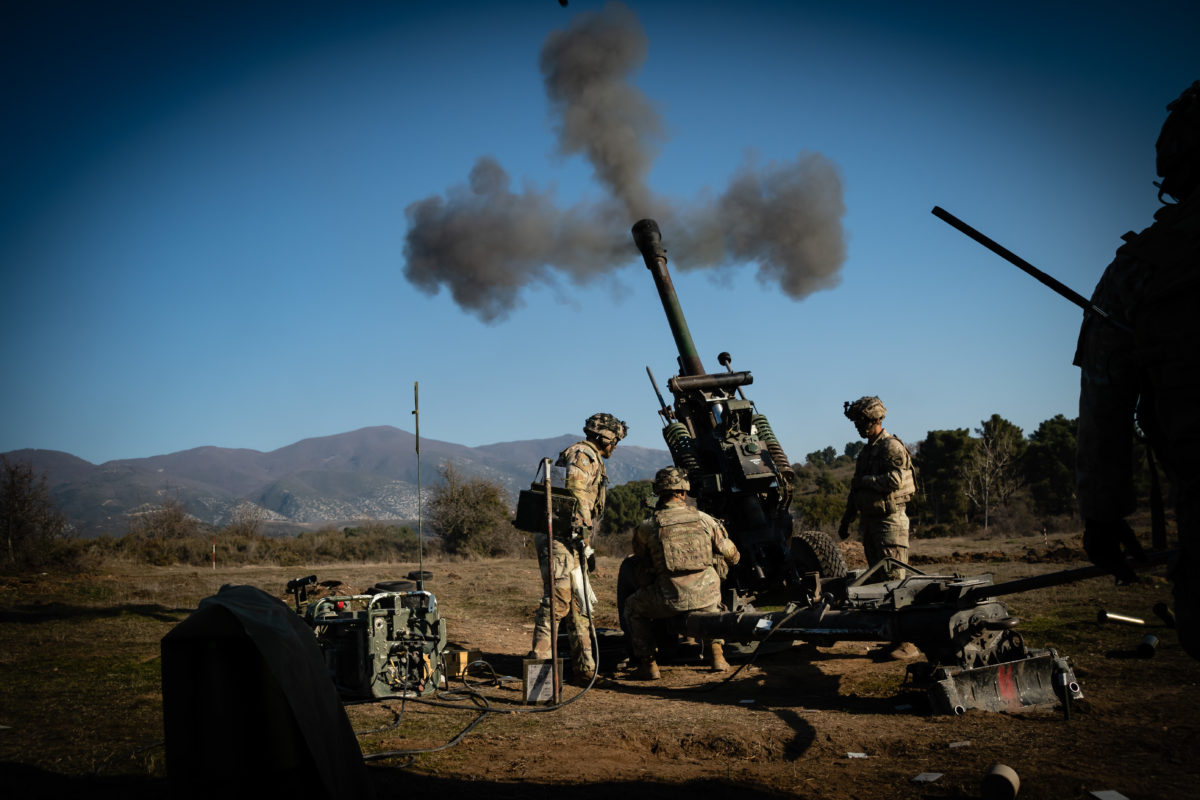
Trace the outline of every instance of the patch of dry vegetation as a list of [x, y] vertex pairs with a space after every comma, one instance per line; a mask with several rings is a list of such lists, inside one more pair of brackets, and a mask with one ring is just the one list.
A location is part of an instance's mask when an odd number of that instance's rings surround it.
[[[1089, 789], [1116, 789], [1130, 797], [1184, 797], [1200, 782], [1200, 766], [1190, 756], [1190, 742], [1200, 735], [1198, 669], [1178, 648], [1171, 630], [1097, 624], [1100, 607], [1156, 621], [1150, 608], [1170, 597], [1160, 568], [1134, 587], [1117, 587], [1105, 577], [1007, 598], [1031, 646], [1054, 647], [1071, 658], [1086, 695], [1067, 723], [1058, 710], [935, 718], [904, 680], [904, 664], [873, 659], [868, 644], [847, 642], [830, 647], [799, 645], [761, 656], [728, 681], [691, 662], [665, 663], [660, 684], [638, 683], [619, 674], [604, 677], [586, 696], [559, 712], [490, 715], [456, 747], [369, 768], [381, 800], [414, 795], [518, 797], [570, 789], [585, 797], [651, 791], [668, 798], [735, 790], [746, 800], [791, 794], [809, 798], [914, 797], [911, 778], [924, 770], [946, 773], [928, 797], [975, 797], [982, 772], [995, 760], [1012, 765], [1022, 775], [1022, 797], [1084, 797]], [[284, 566], [153, 567], [111, 562], [85, 575], [33, 574], [0, 580], [0, 740], [0, 779], [35, 780], [62, 796], [165, 797], [159, 640], [225, 583], [255, 585], [285, 600], [287, 580], [312, 573], [358, 592], [380, 580], [400, 579], [419, 565], [411, 561], [385, 564], [333, 563]], [[452, 641], [476, 649], [500, 675], [516, 675], [528, 643], [542, 582], [533, 558], [460, 561], [430, 559], [424, 564]], [[1052, 555], [1077, 546], [1071, 534], [994, 540], [948, 539], [915, 542], [929, 572], [973, 574], [990, 571], [1000, 581], [1079, 565]], [[476, 712], [394, 703], [353, 706], [347, 710], [365, 753], [442, 745], [470, 722]], [[616, 629], [615, 586], [618, 559], [603, 556], [596, 582], [598, 625]], [[501, 710], [521, 709], [519, 681], [489, 686], [481, 672], [480, 689]], [[1158, 652], [1150, 660], [1133, 657], [1135, 647], [1148, 630], [1160, 636]], [[851, 750], [869, 754], [862, 764], [845, 758]], [[400, 725], [387, 728], [402, 709]]]

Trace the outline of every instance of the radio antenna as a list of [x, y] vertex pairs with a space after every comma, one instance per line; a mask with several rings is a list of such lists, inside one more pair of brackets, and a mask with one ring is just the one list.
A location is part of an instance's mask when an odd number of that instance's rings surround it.
[[422, 499], [421, 480], [420, 445], [419, 414], [419, 382], [414, 381], [414, 407], [413, 413], [415, 424], [415, 446], [417, 461], [417, 490], [418, 512], [418, 542], [419, 566], [417, 586], [420, 591], [424, 591], [423, 545]]

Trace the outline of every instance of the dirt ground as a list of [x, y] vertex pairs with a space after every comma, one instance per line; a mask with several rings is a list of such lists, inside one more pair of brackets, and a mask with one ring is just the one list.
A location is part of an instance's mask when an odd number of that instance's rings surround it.
[[[1017, 771], [1021, 798], [1089, 798], [1106, 789], [1131, 799], [1200, 797], [1198, 663], [1188, 658], [1151, 608], [1171, 597], [1161, 566], [1128, 588], [1102, 577], [1006, 598], [1030, 646], [1053, 647], [1070, 658], [1086, 698], [1071, 705], [1009, 713], [970, 711], [960, 716], [933, 715], [924, 693], [905, 683], [907, 662], [888, 659], [872, 643], [846, 642], [823, 648], [801, 643], [756, 654], [733, 654], [734, 673], [712, 674], [692, 656], [663, 664], [661, 682], [638, 682], [614, 665], [622, 654], [615, 610], [616, 559], [610, 559], [595, 580], [601, 636], [601, 676], [588, 691], [568, 684], [565, 707], [548, 711], [522, 703], [521, 658], [529, 647], [540, 582], [534, 560], [424, 564], [452, 641], [479, 656], [467, 679], [491, 709], [483, 714], [457, 680], [433, 703], [387, 701], [346, 707], [364, 754], [394, 753], [368, 764], [369, 779], [381, 800], [414, 796], [487, 798], [657, 796], [852, 798], [977, 798], [988, 767], [999, 762]], [[158, 642], [204, 598], [226, 583], [249, 583], [282, 597], [287, 579], [311, 573], [359, 591], [379, 580], [401, 579], [415, 564], [209, 570], [132, 568], [65, 583], [46, 575], [0, 581], [0, 781], [31, 786], [26, 796], [171, 797], [162, 751], [161, 689], [156, 682]], [[998, 581], [1084, 565], [1077, 536], [917, 541], [915, 566], [939, 574], [993, 574]], [[1144, 627], [1098, 622], [1101, 609], [1143, 618]], [[1148, 632], [1160, 640], [1153, 657], [1138, 657], [1135, 649]], [[861, 564], [861, 548], [849, 547], [847, 559]], [[444, 747], [473, 722], [474, 726], [455, 745]]]

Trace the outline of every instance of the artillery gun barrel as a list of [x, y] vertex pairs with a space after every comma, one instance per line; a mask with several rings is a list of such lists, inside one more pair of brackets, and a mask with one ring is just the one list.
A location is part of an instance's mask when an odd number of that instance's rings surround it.
[[[963, 594], [963, 600], [968, 601], [1019, 593], [1056, 586], [1111, 574], [1106, 568], [1092, 565], [1068, 570], [1064, 570], [1013, 580], [998, 584], [982, 585], [968, 589]], [[1129, 561], [1129, 566], [1135, 570], [1144, 569], [1166, 563], [1177, 551], [1171, 550], [1149, 554], [1144, 561]]]
[[932, 214], [1009, 262], [1077, 306], [1104, 319], [1126, 333], [1133, 333], [1128, 326], [1112, 317], [1109, 313], [1058, 280], [1036, 267], [944, 209], [936, 205], [931, 211]]
[[653, 277], [679, 353], [681, 375], [704, 375], [705, 371], [697, 352], [668, 270], [666, 252], [661, 243], [661, 234], [656, 221], [644, 218], [633, 225], [632, 232], [635, 243]]

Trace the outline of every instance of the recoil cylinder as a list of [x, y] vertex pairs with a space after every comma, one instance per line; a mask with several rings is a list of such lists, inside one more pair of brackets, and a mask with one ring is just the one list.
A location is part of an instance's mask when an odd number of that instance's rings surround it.
[[760, 440], [766, 443], [771, 458], [779, 473], [789, 477], [792, 473], [791, 463], [774, 433], [765, 415], [757, 414], [750, 419]]
[[675, 421], [663, 429], [663, 437], [676, 463], [683, 468], [690, 474], [699, 471], [700, 467], [699, 459], [697, 455], [695, 441], [684, 423]]

